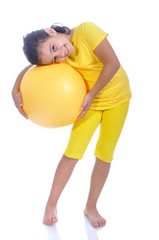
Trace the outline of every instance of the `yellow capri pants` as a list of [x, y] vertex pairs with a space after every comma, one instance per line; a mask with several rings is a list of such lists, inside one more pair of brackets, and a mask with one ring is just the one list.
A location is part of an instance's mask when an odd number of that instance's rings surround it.
[[116, 145], [123, 127], [127, 114], [129, 106], [129, 102], [127, 102], [118, 107], [106, 110], [89, 110], [81, 119], [76, 121], [73, 125], [69, 141], [64, 153], [68, 157], [78, 159], [82, 158], [87, 147], [96, 129], [100, 125], [100, 131], [98, 140], [96, 146], [94, 155], [101, 160], [105, 162], [109, 163], [113, 160], [113, 156]]

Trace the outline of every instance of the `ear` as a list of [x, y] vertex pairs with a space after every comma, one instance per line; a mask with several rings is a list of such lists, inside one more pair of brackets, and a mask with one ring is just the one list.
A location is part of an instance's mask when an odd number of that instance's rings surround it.
[[57, 33], [54, 29], [50, 28], [47, 28], [43, 30], [51, 36], [57, 35], [55, 34]]

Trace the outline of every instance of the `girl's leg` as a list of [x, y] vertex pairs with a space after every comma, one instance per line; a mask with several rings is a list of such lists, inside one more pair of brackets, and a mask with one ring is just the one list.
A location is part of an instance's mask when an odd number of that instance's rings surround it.
[[54, 178], [50, 194], [46, 207], [44, 216], [43, 221], [43, 223], [50, 226], [57, 222], [57, 213], [56, 208], [58, 200], [62, 192], [72, 173], [75, 166], [78, 161], [77, 159], [70, 158], [63, 155], [62, 159], [61, 160], [58, 165]]
[[95, 130], [101, 121], [102, 113], [101, 111], [88, 111], [86, 115], [82, 118], [79, 120], [75, 122], [72, 129], [70, 139], [66, 149], [62, 158], [57, 168], [54, 179], [51, 191], [50, 196], [47, 203], [45, 212], [44, 217], [44, 221], [43, 219], [44, 224], [51, 225], [57, 222], [56, 207], [59, 198], [65, 186], [69, 179], [76, 164], [78, 160], [76, 159], [82, 158], [82, 157], [89, 142]]
[[104, 111], [103, 114], [102, 118], [99, 138], [97, 143], [95, 152], [96, 160], [92, 175], [91, 182], [90, 190], [87, 203], [86, 206], [85, 213], [88, 217], [90, 220], [91, 224], [95, 227], [102, 226], [104, 225], [106, 221], [99, 214], [96, 208], [96, 204], [99, 196], [106, 180], [109, 172], [110, 166], [110, 164], [113, 158], [113, 154], [118, 140], [120, 135], [127, 115], [129, 104], [129, 102], [126, 103], [116, 108]]
[[96, 206], [96, 204], [101, 192], [107, 178], [109, 171], [110, 167], [110, 163], [108, 163], [104, 162], [97, 158], [96, 159], [95, 165], [94, 167], [91, 178], [91, 184], [88, 198], [85, 210], [84, 211], [85, 214], [89, 219], [91, 223], [94, 227], [101, 227], [105, 225], [106, 221], [98, 212]]

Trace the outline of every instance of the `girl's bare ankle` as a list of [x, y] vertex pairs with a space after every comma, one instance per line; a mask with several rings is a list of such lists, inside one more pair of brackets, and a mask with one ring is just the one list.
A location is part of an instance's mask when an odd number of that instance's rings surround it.
[[90, 209], [96, 209], [96, 203], [87, 203], [85, 208], [89, 210]]

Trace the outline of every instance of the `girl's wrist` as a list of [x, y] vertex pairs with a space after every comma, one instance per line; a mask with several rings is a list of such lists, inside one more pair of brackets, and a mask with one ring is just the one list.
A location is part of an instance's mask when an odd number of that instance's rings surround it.
[[91, 89], [88, 93], [93, 99], [95, 99], [93, 98], [97, 95], [96, 94], [95, 95]]
[[18, 86], [15, 86], [12, 90], [12, 95], [13, 99], [14, 99], [16, 95], [20, 92], [20, 90]]

